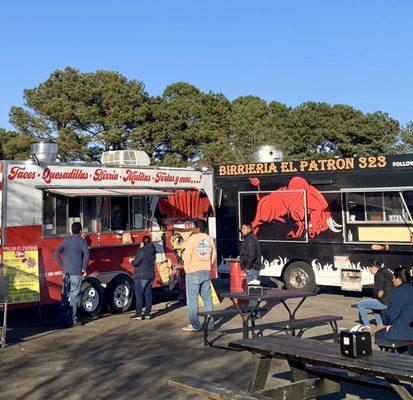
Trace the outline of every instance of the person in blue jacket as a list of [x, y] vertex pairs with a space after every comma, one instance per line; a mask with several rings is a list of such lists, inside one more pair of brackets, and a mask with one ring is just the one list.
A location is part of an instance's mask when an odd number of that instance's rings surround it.
[[387, 324], [386, 331], [384, 335], [384, 339], [399, 340], [413, 340], [413, 287], [411, 284], [411, 278], [409, 270], [399, 267], [394, 270], [393, 285], [395, 286], [392, 292], [387, 309]]

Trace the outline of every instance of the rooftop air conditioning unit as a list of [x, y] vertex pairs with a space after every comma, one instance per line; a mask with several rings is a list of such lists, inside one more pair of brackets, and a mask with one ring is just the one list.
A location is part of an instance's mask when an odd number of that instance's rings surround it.
[[146, 152], [142, 151], [132, 150], [115, 150], [113, 151], [102, 152], [101, 160], [102, 164], [106, 165], [127, 166], [150, 166], [150, 159]]

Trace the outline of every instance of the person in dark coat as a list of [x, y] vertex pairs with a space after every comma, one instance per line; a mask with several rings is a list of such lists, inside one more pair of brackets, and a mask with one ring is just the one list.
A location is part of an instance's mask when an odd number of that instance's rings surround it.
[[398, 340], [413, 340], [413, 287], [411, 284], [411, 278], [409, 270], [399, 267], [394, 270], [394, 276], [393, 280], [394, 288], [391, 295], [387, 310], [387, 321], [388, 325], [384, 336], [385, 339]]
[[391, 271], [386, 268], [381, 260], [370, 260], [368, 267], [371, 273], [374, 277], [374, 299], [363, 299], [358, 302], [358, 306], [359, 314], [364, 325], [367, 326], [371, 326], [367, 312], [368, 309], [372, 309], [374, 312], [376, 324], [379, 327], [383, 328], [383, 324], [381, 310], [387, 310], [387, 305], [390, 299], [391, 293], [393, 289], [393, 282], [392, 284], [393, 275]]
[[[132, 262], [134, 269], [135, 296], [136, 302], [136, 312], [135, 316], [131, 317], [131, 320], [151, 319], [152, 297], [152, 285], [155, 275], [154, 268], [156, 257], [156, 249], [149, 236], [143, 236], [143, 247], [139, 248], [135, 258]], [[145, 297], [145, 312], [142, 316], [143, 301], [143, 297]]]
[[[240, 266], [243, 271], [245, 271], [247, 284], [254, 280], [257, 280], [259, 277], [260, 271], [262, 267], [261, 251], [260, 246], [258, 240], [256, 236], [252, 231], [252, 227], [251, 223], [244, 223], [241, 228], [241, 232], [243, 236], [243, 240], [240, 251]], [[251, 300], [249, 306], [254, 306], [256, 302]]]

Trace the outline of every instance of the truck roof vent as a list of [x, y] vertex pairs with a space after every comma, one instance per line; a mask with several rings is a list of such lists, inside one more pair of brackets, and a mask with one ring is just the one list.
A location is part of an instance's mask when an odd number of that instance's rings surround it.
[[252, 160], [254, 163], [261, 162], [268, 162], [283, 161], [283, 154], [282, 150], [281, 150], [275, 146], [271, 145], [262, 145], [261, 147], [260, 145], [252, 155]]
[[150, 159], [146, 152], [142, 151], [134, 150], [115, 150], [113, 151], [107, 151], [102, 153], [101, 159], [101, 163], [105, 165], [128, 166], [150, 166]]

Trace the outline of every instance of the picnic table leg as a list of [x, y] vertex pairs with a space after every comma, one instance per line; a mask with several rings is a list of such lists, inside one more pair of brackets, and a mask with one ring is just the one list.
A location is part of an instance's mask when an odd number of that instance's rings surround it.
[[399, 395], [401, 399], [406, 400], [412, 400], [413, 398], [413, 397], [403, 385], [401, 385], [399, 381], [387, 379], [387, 380], [393, 388], [398, 395]]
[[281, 300], [281, 302], [289, 314], [289, 318], [290, 320], [294, 320], [295, 319], [295, 315], [306, 299], [306, 297], [303, 297], [293, 311], [292, 311], [286, 303], [285, 300]]
[[210, 344], [208, 340], [208, 327], [211, 317], [209, 316], [205, 316], [204, 323], [204, 346], [208, 346]]
[[[233, 304], [238, 311], [242, 319], [243, 327], [242, 326], [243, 334], [243, 339], [248, 339], [249, 337], [249, 330], [250, 330], [249, 326], [249, 322], [259, 307], [260, 303], [259, 300], [257, 303], [252, 309], [251, 311], [247, 313], [243, 313], [241, 309], [237, 303], [231, 297], [231, 300]], [[254, 329], [254, 326], [252, 326], [252, 329]]]
[[248, 392], [255, 392], [264, 389], [266, 384], [272, 359], [273, 358], [262, 355], [259, 355], [249, 384]]
[[331, 323], [330, 321], [330, 325], [333, 331], [334, 339], [334, 343], [339, 343], [338, 326], [336, 321], [332, 321]]

